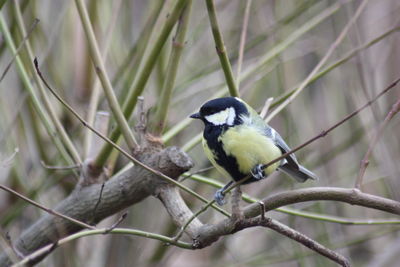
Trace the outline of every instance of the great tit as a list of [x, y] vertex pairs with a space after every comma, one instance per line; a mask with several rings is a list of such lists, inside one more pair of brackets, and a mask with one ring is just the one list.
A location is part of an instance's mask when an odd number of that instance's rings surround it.
[[[304, 182], [308, 179], [317, 180], [316, 175], [299, 164], [293, 153], [280, 161], [273, 164], [264, 169], [262, 166], [291, 150], [279, 134], [262, 119], [255, 110], [242, 100], [236, 97], [225, 97], [211, 100], [207, 102], [201, 107], [199, 112], [191, 115], [191, 118], [203, 120], [205, 126], [203, 134], [202, 144], [206, 155], [210, 161], [220, 173], [227, 177], [231, 177], [235, 181], [239, 181], [247, 176], [251, 177], [243, 184], [259, 181], [278, 169], [289, 175], [300, 182]], [[219, 205], [225, 204], [223, 191], [233, 183], [232, 181], [216, 192], [214, 198]]]

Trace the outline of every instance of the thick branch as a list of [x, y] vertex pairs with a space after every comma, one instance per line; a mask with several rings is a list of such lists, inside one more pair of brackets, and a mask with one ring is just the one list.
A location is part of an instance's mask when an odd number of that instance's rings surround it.
[[[144, 169], [139, 167], [132, 167], [132, 168], [106, 182], [102, 194], [101, 200], [97, 207], [95, 215], [93, 212], [94, 208], [98, 202], [102, 184], [95, 184], [75, 190], [71, 195], [60, 203], [54, 210], [81, 221], [95, 223], [121, 210], [141, 201], [145, 198], [154, 193], [156, 188], [165, 183], [155, 175]], [[49, 214], [46, 214], [30, 227], [16, 240], [15, 245], [17, 249], [25, 255], [32, 252], [41, 247], [51, 243], [65, 236], [76, 232], [82, 229], [82, 228], [63, 219]], [[175, 147], [172, 147], [144, 157], [143, 162], [150, 167], [172, 178], [177, 178], [178, 176], [192, 167], [192, 162], [188, 156]], [[0, 266], [7, 266], [10, 262], [6, 254], [0, 255]]]

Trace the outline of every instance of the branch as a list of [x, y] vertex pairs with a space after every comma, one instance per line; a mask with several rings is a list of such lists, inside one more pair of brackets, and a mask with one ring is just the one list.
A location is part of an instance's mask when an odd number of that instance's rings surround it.
[[[365, 193], [362, 192], [356, 189], [351, 189], [332, 187], [314, 187], [312, 188], [308, 188], [289, 191], [276, 194], [263, 199], [262, 201], [265, 205], [265, 210], [268, 211], [291, 204], [309, 201], [316, 201], [323, 200], [338, 201], [350, 204], [379, 210], [398, 215], [400, 215], [400, 202], [385, 198]], [[245, 208], [244, 215], [249, 218], [260, 214], [259, 204], [255, 203]]]
[[[107, 217], [116, 213], [142, 200], [152, 194], [156, 195], [156, 189], [168, 184], [155, 174], [138, 166], [134, 166], [125, 172], [117, 175], [106, 182], [103, 189], [101, 202], [97, 206], [94, 218], [91, 211], [96, 207], [102, 186], [101, 184], [93, 184], [75, 191], [52, 210], [80, 221], [86, 222], [90, 221], [96, 223]], [[16, 248], [25, 255], [29, 254], [42, 247], [55, 242], [63, 237], [80, 231], [82, 227], [50, 214], [46, 214], [24, 232], [14, 243]], [[182, 173], [192, 167], [192, 162], [188, 156], [176, 148], [171, 147], [152, 154], [142, 155], [143, 163], [155, 170], [175, 179]], [[7, 255], [0, 253], [0, 266], [5, 266], [9, 265], [10, 261]]]
[[226, 50], [223, 40], [221, 32], [219, 28], [214, 1], [215, 0], [206, 0], [207, 9], [213, 35], [216, 48], [218, 56], [220, 60], [221, 66], [224, 72], [226, 82], [229, 89], [230, 96], [239, 97], [239, 93], [233, 74], [231, 66]]

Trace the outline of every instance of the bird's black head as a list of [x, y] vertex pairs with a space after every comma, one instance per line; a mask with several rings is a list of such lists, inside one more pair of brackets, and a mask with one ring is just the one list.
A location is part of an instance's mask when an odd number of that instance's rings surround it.
[[221, 126], [230, 126], [237, 125], [242, 123], [241, 115], [248, 115], [249, 113], [243, 101], [238, 98], [234, 97], [225, 97], [211, 100], [207, 102], [201, 107], [199, 112], [191, 115], [190, 118], [201, 119], [206, 125]]

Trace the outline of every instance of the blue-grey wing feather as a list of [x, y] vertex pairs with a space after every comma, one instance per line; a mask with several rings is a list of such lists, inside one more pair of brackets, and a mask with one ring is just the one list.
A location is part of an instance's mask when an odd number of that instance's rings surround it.
[[[295, 179], [300, 182], [304, 182], [308, 179], [318, 180], [318, 178], [315, 174], [299, 164], [295, 155], [292, 153], [282, 160], [279, 169]], [[271, 127], [267, 126], [265, 130], [265, 135], [272, 139], [276, 145], [281, 149], [282, 153], [288, 153], [291, 149], [285, 142], [281, 136]]]

